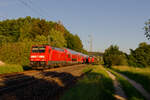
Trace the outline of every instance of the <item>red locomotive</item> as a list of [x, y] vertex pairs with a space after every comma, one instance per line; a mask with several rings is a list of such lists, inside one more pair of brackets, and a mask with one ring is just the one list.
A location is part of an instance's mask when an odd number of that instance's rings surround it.
[[32, 46], [30, 56], [30, 64], [33, 69], [41, 68], [44, 69], [42, 68], [47, 68], [57, 66], [65, 65], [78, 64], [91, 63], [95, 60], [93, 59], [87, 55], [65, 48], [59, 48], [53, 47], [46, 45], [39, 45], [37, 46]]

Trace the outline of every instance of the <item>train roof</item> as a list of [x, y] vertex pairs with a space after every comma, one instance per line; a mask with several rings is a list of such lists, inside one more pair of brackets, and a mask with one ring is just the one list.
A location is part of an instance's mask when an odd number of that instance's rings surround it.
[[82, 53], [76, 51], [66, 48], [64, 49], [66, 49], [73, 54], [78, 54], [82, 56], [88, 57], [89, 56]]
[[66, 48], [64, 49], [66, 49], [72, 54], [79, 54], [79, 53], [73, 50]]
[[53, 50], [61, 51], [64, 52], [64, 49], [60, 48], [52, 47]]

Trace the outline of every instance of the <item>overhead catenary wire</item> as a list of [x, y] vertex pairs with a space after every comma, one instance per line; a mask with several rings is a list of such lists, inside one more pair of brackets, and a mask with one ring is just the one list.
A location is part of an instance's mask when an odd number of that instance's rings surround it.
[[45, 17], [43, 15], [43, 14], [34, 8], [28, 3], [23, 0], [18, 0], [21, 4], [22, 2], [22, 4], [30, 9], [39, 16]]
[[37, 10], [41, 12], [45, 14], [43, 15], [49, 16], [48, 11], [47, 10], [40, 7], [34, 3], [33, 4], [32, 0], [27, 0], [29, 3], [37, 9], [39, 9]]

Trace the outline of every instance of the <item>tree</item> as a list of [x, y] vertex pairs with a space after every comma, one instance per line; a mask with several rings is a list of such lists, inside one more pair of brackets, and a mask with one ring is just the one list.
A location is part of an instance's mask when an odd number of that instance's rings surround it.
[[25, 20], [24, 23], [25, 24], [20, 27], [20, 35], [18, 40], [20, 41], [24, 41], [24, 39], [28, 39], [32, 40], [36, 37], [31, 34], [32, 28], [32, 24], [27, 20]]
[[69, 48], [79, 52], [83, 52], [81, 51], [85, 52], [87, 51], [83, 50], [83, 46], [82, 42], [79, 37], [78, 35], [69, 34], [66, 36], [67, 44], [67, 48]]
[[52, 29], [50, 32], [49, 39], [50, 37], [50, 45], [56, 47], [66, 47], [67, 45], [66, 41], [62, 33], [59, 31]]
[[145, 34], [144, 34], [149, 41], [150, 37], [150, 18], [146, 23], [145, 21], [144, 31], [145, 29]]
[[108, 49], [105, 50], [103, 58], [104, 58], [104, 65], [108, 67], [110, 67], [114, 65], [127, 65], [127, 60], [125, 54], [119, 50], [119, 47], [115, 45], [116, 46], [111, 45]]
[[140, 43], [138, 47], [139, 48], [137, 48], [134, 50], [130, 49], [130, 55], [128, 57], [128, 62], [130, 66], [141, 67], [145, 67], [150, 66], [150, 45], [144, 42], [142, 43]]

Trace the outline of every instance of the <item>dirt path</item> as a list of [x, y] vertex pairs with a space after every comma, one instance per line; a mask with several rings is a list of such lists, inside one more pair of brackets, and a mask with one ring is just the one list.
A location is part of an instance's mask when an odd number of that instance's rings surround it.
[[120, 84], [117, 80], [115, 76], [113, 74], [106, 70], [106, 71], [110, 77], [113, 81], [113, 83], [115, 90], [115, 98], [118, 100], [127, 100], [127, 97], [122, 89]]
[[150, 100], [150, 93], [147, 92], [142, 86], [142, 85], [136, 82], [135, 81], [130, 79], [126, 76], [122, 74], [117, 72], [119, 74], [127, 80], [128, 80], [130, 84], [132, 84], [143, 96], [148, 100]]

